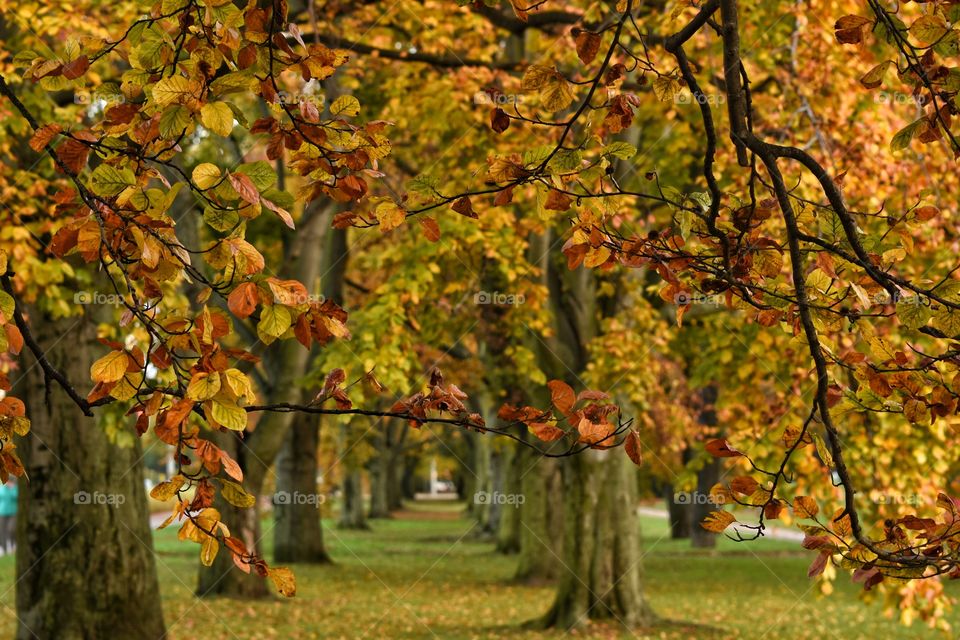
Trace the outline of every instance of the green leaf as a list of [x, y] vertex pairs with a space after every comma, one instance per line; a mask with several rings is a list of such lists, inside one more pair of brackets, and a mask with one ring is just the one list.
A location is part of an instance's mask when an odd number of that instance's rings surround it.
[[924, 117], [911, 123], [899, 131], [892, 139], [890, 145], [891, 150], [895, 151], [905, 149], [909, 146], [912, 140], [926, 120]]
[[439, 185], [439, 180], [435, 177], [424, 174], [415, 177], [407, 181], [406, 186], [407, 191], [423, 195], [432, 196], [436, 195], [435, 191]]
[[256, 187], [258, 191], [262, 192], [269, 188], [274, 187], [277, 181], [277, 175], [272, 165], [266, 161], [262, 160], [250, 163], [246, 163], [239, 165], [235, 171], [248, 176]]
[[254, 496], [249, 493], [238, 483], [225, 479], [221, 479], [222, 486], [221, 493], [222, 497], [228, 502], [233, 505], [240, 508], [250, 508], [255, 504], [256, 500]]
[[162, 114], [159, 123], [159, 130], [162, 137], [166, 139], [174, 139], [190, 129], [193, 122], [192, 114], [186, 107], [179, 105], [173, 105], [165, 110]]
[[97, 195], [107, 197], [115, 196], [128, 187], [136, 184], [136, 177], [131, 169], [125, 167], [120, 170], [111, 165], [102, 164], [93, 171], [91, 178], [91, 189]]
[[927, 305], [923, 304], [917, 295], [909, 298], [904, 298], [897, 302], [896, 309], [897, 316], [905, 327], [916, 330], [925, 325], [926, 325], [931, 316], [931, 312]]
[[635, 146], [629, 143], [622, 141], [615, 141], [605, 146], [602, 151], [602, 155], [609, 155], [624, 160], [632, 158], [638, 152]]

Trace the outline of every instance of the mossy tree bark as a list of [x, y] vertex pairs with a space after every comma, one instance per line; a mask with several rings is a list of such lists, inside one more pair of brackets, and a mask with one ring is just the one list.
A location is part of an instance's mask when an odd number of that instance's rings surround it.
[[515, 580], [529, 584], [540, 584], [552, 581], [559, 576], [560, 559], [563, 553], [563, 514], [562, 493], [557, 460], [539, 457], [536, 453], [523, 448], [520, 455], [526, 464], [521, 481], [521, 493], [525, 497], [520, 512], [520, 546]]
[[606, 620], [618, 622], [628, 629], [653, 624], [656, 618], [643, 593], [639, 531], [637, 527], [635, 470], [628, 458], [618, 451], [594, 452], [563, 460], [565, 519], [564, 559], [560, 570], [561, 574], [554, 602], [547, 614], [539, 622], [539, 626], [572, 629], [584, 626], [589, 620]]
[[[139, 438], [125, 430], [126, 447], [112, 442], [97, 419], [85, 416], [56, 385], [46, 389], [42, 373], [31, 353], [23, 354], [25, 376], [13, 390], [25, 401], [32, 426], [30, 434], [17, 443], [29, 479], [20, 480], [16, 562], [16, 603], [18, 620], [17, 639], [51, 638], [82, 640], [111, 637], [150, 640], [166, 637], [143, 478]], [[52, 319], [36, 311], [29, 317], [34, 335], [52, 364], [78, 385], [89, 378], [89, 365], [94, 361], [95, 325], [89, 318]]]

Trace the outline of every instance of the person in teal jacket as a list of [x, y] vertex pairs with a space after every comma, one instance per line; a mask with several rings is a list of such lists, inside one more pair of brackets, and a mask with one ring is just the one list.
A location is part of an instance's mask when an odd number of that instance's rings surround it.
[[12, 553], [16, 546], [15, 536], [18, 493], [18, 486], [15, 480], [11, 478], [8, 482], [0, 486], [0, 554]]

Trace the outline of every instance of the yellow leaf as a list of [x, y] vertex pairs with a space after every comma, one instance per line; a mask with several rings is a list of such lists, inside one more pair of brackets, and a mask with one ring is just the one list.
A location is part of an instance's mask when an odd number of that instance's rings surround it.
[[247, 424], [247, 413], [242, 408], [225, 404], [215, 400], [212, 401], [211, 414], [212, 419], [218, 424], [228, 429], [237, 431], [241, 431], [245, 429]]
[[559, 111], [566, 108], [573, 101], [573, 93], [571, 85], [563, 75], [553, 67], [548, 67], [540, 65], [531, 65], [525, 72], [522, 82], [522, 90], [527, 91], [538, 91], [543, 104], [544, 108], [552, 112]]
[[238, 399], [245, 398], [247, 402], [252, 402], [255, 396], [252, 385], [248, 377], [238, 369], [232, 368], [223, 372], [223, 381]]
[[217, 539], [211, 536], [207, 535], [201, 544], [201, 561], [204, 566], [211, 566], [219, 550], [219, 543]]
[[737, 519], [729, 512], [721, 510], [710, 512], [701, 524], [704, 529], [717, 533], [721, 533], [731, 524]]
[[797, 518], [809, 518], [813, 520], [819, 511], [819, 508], [816, 502], [813, 498], [806, 496], [797, 496], [794, 500], [794, 511]]
[[126, 372], [129, 361], [128, 355], [124, 352], [115, 350], [93, 363], [90, 370], [92, 380], [96, 382], [114, 382], [120, 380]]
[[184, 103], [188, 98], [193, 98], [192, 87], [191, 83], [183, 76], [175, 75], [160, 80], [155, 84], [152, 90], [153, 100], [162, 108], [174, 103]]
[[171, 499], [184, 484], [187, 479], [181, 475], [176, 475], [169, 480], [161, 482], [150, 491], [150, 496], [154, 499], [163, 502]]
[[669, 76], [659, 76], [652, 82], [655, 95], [659, 100], [664, 102], [672, 100], [677, 93], [681, 90], [681, 86], [677, 80]]
[[221, 385], [220, 375], [216, 372], [212, 373], [198, 372], [191, 379], [186, 391], [187, 398], [200, 401], [204, 401], [213, 398], [220, 391]]
[[140, 371], [135, 373], [128, 373], [124, 375], [110, 391], [110, 395], [117, 400], [124, 401], [132, 399], [136, 395], [142, 384], [143, 375]]
[[201, 163], [195, 167], [192, 173], [192, 178], [197, 187], [204, 190], [212, 187], [220, 181], [221, 177], [221, 172], [218, 167], [210, 163]]
[[406, 218], [404, 210], [391, 200], [378, 204], [375, 210], [375, 214], [380, 224], [380, 232], [386, 233], [400, 226]]
[[276, 587], [281, 594], [286, 597], [293, 597], [296, 593], [296, 583], [294, 573], [288, 568], [282, 567], [268, 569], [268, 574]]
[[346, 95], [338, 97], [330, 106], [330, 113], [335, 117], [352, 117], [359, 114], [361, 106], [358, 100], [352, 96]]
[[234, 122], [233, 113], [227, 104], [222, 102], [206, 103], [201, 110], [201, 121], [204, 127], [213, 132], [225, 137], [229, 135], [232, 131]]
[[267, 342], [279, 337], [289, 329], [292, 323], [291, 315], [289, 311], [286, 307], [279, 305], [271, 305], [263, 308], [260, 320], [257, 327], [258, 333]]

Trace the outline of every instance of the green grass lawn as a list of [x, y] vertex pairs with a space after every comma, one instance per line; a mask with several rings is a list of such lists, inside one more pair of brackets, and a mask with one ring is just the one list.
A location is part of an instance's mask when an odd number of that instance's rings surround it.
[[[197, 564], [197, 547], [176, 541], [175, 530], [158, 532], [156, 542], [166, 620], [172, 638], [213, 640], [345, 638], [437, 638], [444, 639], [495, 638], [561, 638], [562, 632], [536, 633], [521, 629], [522, 623], [544, 612], [551, 602], [552, 588], [510, 585], [515, 559], [492, 552], [492, 545], [470, 539], [471, 523], [456, 517], [460, 504], [415, 504], [398, 519], [373, 522], [373, 532], [345, 532], [325, 526], [326, 543], [337, 564], [328, 567], [297, 566], [298, 596], [292, 600], [241, 602], [224, 599], [198, 600], [192, 596]], [[858, 638], [916, 639], [945, 637], [920, 626], [905, 628], [883, 617], [878, 605], [865, 606], [856, 598], [858, 588], [842, 576], [832, 597], [820, 599], [805, 575], [811, 556], [790, 542], [764, 540], [746, 545], [722, 539], [716, 553], [694, 553], [685, 541], [670, 541], [664, 521], [643, 517], [646, 585], [650, 600], [660, 616], [675, 622], [630, 634], [608, 625], [594, 625], [577, 638], [750, 638], [754, 640]], [[0, 637], [11, 637], [13, 630], [13, 559], [6, 556], [0, 559], [0, 600], [6, 605], [0, 618]], [[270, 546], [269, 522], [265, 523], [268, 550]]]

